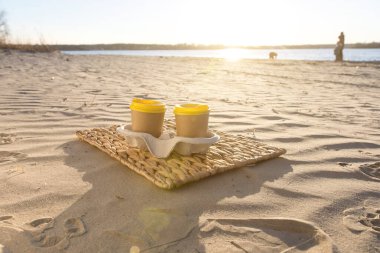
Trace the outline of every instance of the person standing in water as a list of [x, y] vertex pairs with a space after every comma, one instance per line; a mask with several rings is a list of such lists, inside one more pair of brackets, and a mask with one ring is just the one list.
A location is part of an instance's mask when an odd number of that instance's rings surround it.
[[343, 61], [343, 51], [345, 43], [345, 36], [343, 32], [341, 32], [338, 38], [339, 39], [337, 43], [335, 50], [334, 48], [334, 53], [336, 57], [336, 61]]

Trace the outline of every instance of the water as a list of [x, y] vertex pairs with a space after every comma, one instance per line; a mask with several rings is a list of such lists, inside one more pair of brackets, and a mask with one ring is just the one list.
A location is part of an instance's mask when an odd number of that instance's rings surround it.
[[[278, 53], [278, 59], [291, 60], [303, 60], [326, 61], [332, 61], [336, 58], [333, 53], [333, 49], [239, 49], [229, 48], [231, 49], [213, 50], [102, 50], [80, 51], [63, 51], [67, 54], [80, 55], [117, 55], [140, 56], [153, 56], [176, 57], [198, 57], [219, 58], [223, 58], [231, 60], [246, 59], [268, 59], [269, 52], [274, 51]], [[349, 61], [380, 61], [380, 49], [344, 49], [344, 60]]]

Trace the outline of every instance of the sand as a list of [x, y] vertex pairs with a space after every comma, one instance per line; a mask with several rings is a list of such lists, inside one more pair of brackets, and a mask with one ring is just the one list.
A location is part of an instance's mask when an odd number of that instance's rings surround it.
[[[57, 53], [47, 54], [33, 54], [13, 52], [0, 55], [0, 252], [166, 252], [380, 252], [380, 246], [380, 65], [373, 63], [350, 63], [252, 60], [228, 61], [221, 59], [111, 56], [70, 56]], [[211, 108], [210, 123], [212, 128], [231, 133], [253, 136], [265, 143], [287, 149], [287, 154], [279, 158], [219, 175], [170, 191], [161, 189], [93, 147], [76, 139], [75, 130], [130, 122], [129, 104], [134, 96], [164, 100], [170, 108], [176, 104], [191, 101], [208, 103]], [[173, 119], [172, 109], [165, 116]]]

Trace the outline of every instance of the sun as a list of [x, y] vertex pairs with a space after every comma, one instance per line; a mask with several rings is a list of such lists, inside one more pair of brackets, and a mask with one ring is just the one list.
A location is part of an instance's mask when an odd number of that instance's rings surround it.
[[245, 58], [246, 54], [246, 50], [239, 48], [229, 48], [221, 50], [220, 50], [218, 54], [220, 58], [223, 58], [228, 61], [237, 61], [242, 59]]

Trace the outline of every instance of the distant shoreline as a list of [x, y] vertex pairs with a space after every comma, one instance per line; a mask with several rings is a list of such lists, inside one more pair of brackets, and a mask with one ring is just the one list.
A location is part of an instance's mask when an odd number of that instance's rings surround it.
[[[214, 45], [185, 44], [132, 44], [117, 43], [113, 44], [57, 44], [53, 45], [45, 44], [0, 44], [0, 49], [16, 49], [27, 51], [89, 51], [98, 50], [96, 51], [105, 50], [218, 50], [232, 48], [251, 49], [255, 50], [272, 49], [318, 49], [335, 48], [335, 44], [324, 44], [302, 45], [289, 45], [255, 46], [236, 46]], [[374, 42], [370, 43], [364, 43], [346, 44], [344, 48], [363, 49], [371, 49], [380, 48], [380, 42]]]
[[[330, 44], [300, 45], [289, 45], [267, 46], [234, 46], [236, 47], [221, 45], [209, 45], [187, 44], [177, 44], [173, 45], [165, 44], [121, 44], [123, 43], [115, 44], [77, 44], [68, 45], [63, 44], [59, 45], [58, 44], [52, 45], [40, 43], [41, 44], [14, 44], [6, 43], [4, 44], [0, 43], [0, 50], [16, 50], [24, 52], [48, 52], [61, 51], [59, 52], [70, 51], [74, 52], [77, 51], [131, 51], [184, 51], [189, 50], [207, 51], [220, 50], [234, 48], [249, 50], [272, 50], [276, 51], [280, 50], [305, 49], [334, 49], [336, 45]], [[380, 49], [380, 42], [373, 42], [371, 43], [364, 43], [346, 44], [345, 49]]]
[[[227, 50], [223, 49], [217, 49], [201, 50], [197, 49], [187, 50], [176, 49], [172, 50], [83, 50], [61, 51], [62, 53], [72, 55], [113, 55], [153, 57], [184, 57], [207, 58], [220, 58], [232, 60], [241, 59], [268, 59], [268, 54], [270, 51], [274, 51], [278, 53], [278, 60], [300, 60], [333, 61], [335, 60], [332, 48], [320, 48], [318, 49], [240, 49], [236, 50], [236, 49]], [[345, 50], [345, 61], [356, 61], [354, 62], [373, 61], [380, 62], [380, 49], [378, 48], [372, 49], [348, 48]]]
[[[51, 48], [62, 51], [89, 50], [203, 50], [222, 49], [231, 48], [233, 47], [221, 45], [207, 45], [185, 44], [177, 44], [173, 45], [165, 44], [82, 44], [80, 45], [47, 45]], [[267, 46], [237, 46], [232, 48], [253, 49], [306, 49], [329, 48], [333, 48], [336, 46], [333, 44], [318, 44], [316, 45], [289, 45]], [[372, 43], [364, 43], [346, 44], [345, 48], [380, 48], [380, 42], [376, 42]]]

